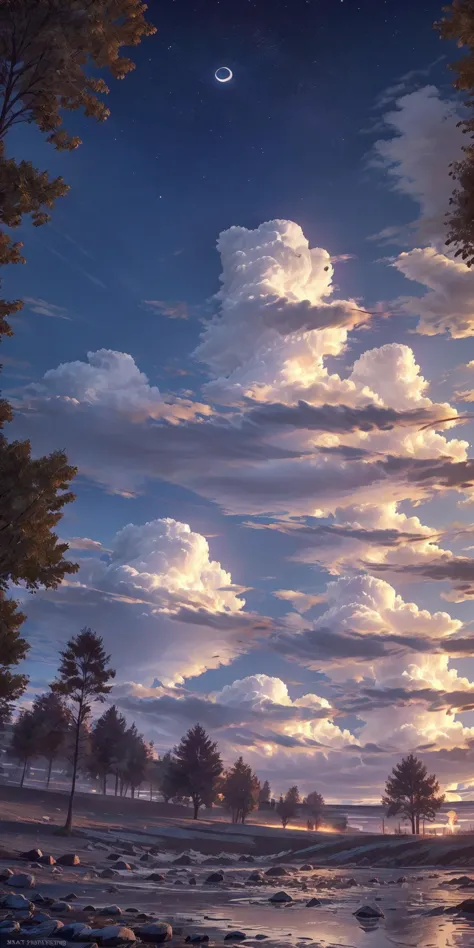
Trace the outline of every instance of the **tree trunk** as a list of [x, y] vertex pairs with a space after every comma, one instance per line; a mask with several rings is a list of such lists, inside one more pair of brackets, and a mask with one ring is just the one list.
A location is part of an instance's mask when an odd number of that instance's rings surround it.
[[115, 775], [115, 795], [117, 798], [118, 793], [119, 777], [117, 772]]
[[53, 762], [52, 758], [49, 762], [48, 769], [46, 788], [49, 789], [52, 771]]
[[200, 805], [199, 801], [194, 800], [193, 798], [193, 819], [197, 820], [198, 818], [198, 814]]
[[151, 803], [153, 799], [153, 785], [151, 782], [150, 784], [149, 797]]
[[419, 835], [420, 831], [420, 816], [417, 812], [416, 817], [416, 834]]
[[64, 828], [68, 833], [71, 830], [72, 826], [73, 804], [75, 792], [79, 753], [81, 720], [82, 716], [82, 700], [78, 708], [77, 722], [76, 731], [73, 763], [72, 781], [66, 821]]
[[416, 831], [415, 818], [414, 814], [411, 814], [411, 820], [412, 834], [415, 835], [416, 835]]
[[132, 800], [135, 799], [135, 787], [132, 786], [131, 789], [131, 798]]
[[107, 793], [107, 774], [104, 774], [103, 777], [103, 783], [102, 790], [104, 797]]
[[27, 765], [29, 760], [25, 760], [24, 763], [22, 774], [20, 782], [20, 787], [22, 788], [23, 787], [26, 774]]

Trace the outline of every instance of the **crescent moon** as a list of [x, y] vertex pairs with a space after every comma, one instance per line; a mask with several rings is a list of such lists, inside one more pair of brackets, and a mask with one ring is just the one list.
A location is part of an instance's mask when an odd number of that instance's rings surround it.
[[[233, 74], [231, 69], [226, 66], [222, 66], [217, 69], [215, 73], [215, 79], [219, 82], [224, 83], [229, 81], [233, 78]], [[225, 75], [218, 75], [224, 71]]]

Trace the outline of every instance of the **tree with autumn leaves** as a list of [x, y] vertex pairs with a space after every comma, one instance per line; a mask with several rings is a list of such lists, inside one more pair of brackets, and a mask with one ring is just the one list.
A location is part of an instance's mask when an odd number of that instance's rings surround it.
[[447, 245], [453, 245], [455, 256], [459, 256], [469, 268], [474, 264], [474, 70], [474, 0], [454, 0], [451, 4], [443, 8], [443, 17], [434, 24], [442, 39], [454, 41], [464, 53], [449, 66], [455, 74], [453, 86], [465, 96], [465, 113], [459, 124], [467, 137], [462, 157], [450, 167], [449, 172], [455, 186], [450, 202], [450, 209], [447, 214]]
[[[135, 67], [131, 60], [120, 54], [123, 46], [137, 46], [143, 37], [152, 35], [156, 30], [145, 18], [147, 6], [139, 0], [43, 0], [4, 0], [0, 5], [0, 266], [25, 263], [21, 243], [13, 239], [10, 233], [28, 218], [37, 227], [47, 223], [56, 200], [69, 190], [62, 177], [51, 178], [46, 170], [36, 168], [27, 157], [18, 158], [8, 154], [8, 135], [20, 123], [34, 124], [56, 150], [73, 150], [81, 141], [63, 126], [66, 112], [78, 111], [101, 122], [110, 115], [103, 98], [109, 91], [103, 78], [90, 72], [106, 73], [121, 80]], [[12, 419], [12, 409], [6, 400], [0, 400], [0, 724], [10, 717], [11, 705], [23, 692], [27, 676], [11, 671], [25, 658], [28, 647], [19, 630], [26, 617], [7, 593], [12, 584], [21, 583], [28, 589], [55, 588], [66, 575], [76, 572], [78, 565], [67, 559], [68, 545], [60, 541], [55, 531], [65, 506], [75, 499], [69, 487], [76, 473], [61, 450], [41, 458], [32, 458], [30, 442], [9, 442], [2, 429]], [[9, 320], [23, 305], [20, 300], [0, 300], [0, 340], [13, 334]]]

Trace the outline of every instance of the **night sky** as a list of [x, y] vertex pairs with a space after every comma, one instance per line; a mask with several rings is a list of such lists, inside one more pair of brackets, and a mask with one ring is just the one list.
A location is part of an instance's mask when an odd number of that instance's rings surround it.
[[[460, 156], [459, 104], [447, 64], [458, 54], [432, 30], [441, 4], [396, 0], [218, 0], [149, 2], [149, 17], [158, 33], [132, 52], [137, 68], [124, 82], [110, 82], [110, 119], [102, 125], [68, 114], [65, 126], [84, 141], [73, 153], [55, 152], [32, 127], [19, 127], [6, 143], [10, 154], [31, 159], [72, 186], [45, 228], [21, 227], [27, 265], [9, 269], [5, 295], [26, 299], [3, 358], [3, 388], [17, 410], [11, 436], [30, 438], [35, 454], [64, 448], [78, 469], [76, 502], [68, 508], [59, 529], [81, 571], [57, 591], [28, 597], [20, 590], [30, 644], [28, 701], [55, 676], [58, 648], [85, 624], [102, 634], [118, 671], [112, 698], [164, 752], [198, 719], [220, 743], [226, 763], [241, 753], [276, 792], [286, 789], [289, 771], [304, 791], [316, 788], [329, 800], [377, 800], [384, 777], [400, 754], [416, 749], [455, 800], [474, 795], [473, 648], [458, 643], [472, 636], [474, 585], [470, 424], [440, 424], [440, 419], [467, 413], [474, 398], [474, 276], [448, 253], [443, 237], [450, 193], [449, 163]], [[234, 73], [230, 82], [217, 83], [214, 72], [225, 65]]]

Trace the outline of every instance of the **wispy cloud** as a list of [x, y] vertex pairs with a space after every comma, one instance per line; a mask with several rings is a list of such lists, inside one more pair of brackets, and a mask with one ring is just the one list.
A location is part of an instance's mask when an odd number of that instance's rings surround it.
[[187, 320], [189, 317], [189, 311], [186, 303], [182, 301], [147, 300], [142, 300], [142, 305], [155, 314], [171, 319]]
[[63, 307], [49, 302], [43, 299], [26, 297], [24, 301], [29, 310], [37, 314], [69, 321], [72, 321], [72, 317], [68, 315], [67, 310]]

